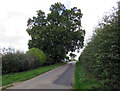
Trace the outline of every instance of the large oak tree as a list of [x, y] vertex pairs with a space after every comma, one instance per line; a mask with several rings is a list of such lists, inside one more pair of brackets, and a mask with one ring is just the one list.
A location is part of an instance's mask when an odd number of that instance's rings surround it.
[[69, 51], [75, 51], [77, 48], [78, 50], [83, 47], [84, 38], [85, 32], [85, 30], [81, 29], [81, 22], [82, 14], [80, 9], [77, 9], [77, 7], [71, 8], [70, 10], [65, 8], [64, 4], [58, 3], [53, 4], [55, 5], [51, 5], [50, 9], [50, 13], [46, 16], [45, 17], [45, 13], [42, 11], [41, 10], [37, 11], [37, 16], [35, 16], [31, 19], [28, 20], [28, 25], [27, 23], [28, 28], [27, 29], [28, 34], [31, 36], [31, 41], [30, 39], [28, 44], [30, 49], [31, 48], [35, 47], [41, 49], [46, 54], [48, 58], [53, 60], [53, 62], [60, 62], [66, 55]]

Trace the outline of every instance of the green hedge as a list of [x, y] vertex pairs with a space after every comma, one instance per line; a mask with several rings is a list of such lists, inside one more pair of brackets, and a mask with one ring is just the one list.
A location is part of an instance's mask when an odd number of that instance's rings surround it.
[[120, 26], [118, 24], [118, 16], [120, 16], [120, 15], [117, 15], [117, 13], [109, 16], [107, 16], [105, 17], [103, 22], [100, 25], [102, 26], [98, 26], [98, 27], [95, 31], [95, 33], [92, 38], [90, 42], [87, 45], [81, 55], [79, 59], [80, 62], [92, 73], [100, 80], [101, 80], [101, 82], [103, 89], [119, 89], [120, 91], [120, 81], [119, 83], [120, 75], [120, 64], [119, 66], [120, 58], [120, 48], [119, 44], [120, 30]]
[[21, 52], [11, 53], [10, 52], [8, 53], [4, 55], [3, 54], [2, 61], [2, 72], [3, 74], [10, 73], [19, 72], [32, 69], [36, 68], [40, 66], [39, 60], [34, 56], [32, 56], [25, 54]]

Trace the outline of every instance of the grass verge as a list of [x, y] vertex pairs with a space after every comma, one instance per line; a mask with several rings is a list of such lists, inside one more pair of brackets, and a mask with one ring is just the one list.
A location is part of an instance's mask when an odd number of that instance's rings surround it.
[[75, 80], [74, 89], [78, 91], [79, 90], [83, 91], [82, 90], [84, 91], [85, 89], [85, 91], [90, 90], [98, 90], [99, 89], [101, 85], [100, 86], [100, 81], [95, 78], [90, 72], [88, 72], [82, 64], [81, 65], [79, 61], [77, 64], [76, 62], [75, 75]]
[[64, 64], [65, 63], [58, 63], [60, 64], [56, 64], [48, 66], [40, 67], [36, 69], [31, 70], [23, 72], [15, 73], [6, 74], [2, 76], [2, 86], [3, 86], [17, 82], [19, 82], [27, 80], [35, 77], [48, 71], [58, 67]]

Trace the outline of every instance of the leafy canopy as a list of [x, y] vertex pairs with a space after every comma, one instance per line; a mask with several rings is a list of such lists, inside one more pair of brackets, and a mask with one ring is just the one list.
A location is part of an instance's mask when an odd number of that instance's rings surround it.
[[33, 18], [28, 20], [28, 22], [27, 27], [28, 25], [27, 31], [30, 36], [31, 36], [31, 40], [29, 40], [29, 44], [28, 42], [29, 48], [33, 48], [33, 47], [41, 49], [47, 56], [54, 60], [54, 62], [58, 62], [62, 60], [66, 55], [69, 51], [75, 51], [77, 48], [78, 50], [83, 47], [84, 36], [85, 34], [85, 30], [82, 30], [81, 27], [81, 22], [82, 14], [80, 9], [77, 9], [77, 7], [72, 8], [69, 10], [63, 5], [65, 4], [58, 3], [53, 4], [55, 5], [51, 5], [50, 9], [50, 13], [46, 16], [45, 17], [45, 13], [42, 11], [41, 10], [37, 11], [37, 17], [33, 16]]

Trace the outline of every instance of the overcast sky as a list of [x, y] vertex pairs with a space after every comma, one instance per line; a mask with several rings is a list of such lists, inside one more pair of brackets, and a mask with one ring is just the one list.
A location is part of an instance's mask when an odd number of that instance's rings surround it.
[[104, 14], [104, 12], [110, 11], [114, 5], [115, 7], [117, 6], [116, 2], [120, 0], [1, 0], [0, 3], [0, 47], [7, 47], [11, 46], [18, 50], [18, 49], [23, 51], [27, 51], [28, 49], [28, 41], [30, 38], [26, 31], [27, 25], [27, 20], [32, 17], [36, 15], [36, 11], [39, 10], [41, 10], [45, 12], [46, 14], [49, 13], [49, 9], [52, 3], [53, 4], [57, 2], [60, 2], [65, 5], [67, 9], [69, 9], [73, 7], [77, 7], [77, 8], [81, 9], [82, 13], [83, 13], [82, 22], [82, 26], [86, 31], [86, 38], [85, 42], [89, 39], [92, 34], [92, 32], [97, 24], [102, 18]]

